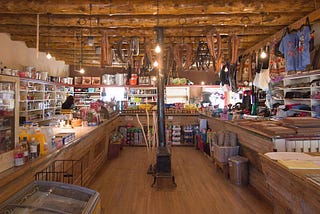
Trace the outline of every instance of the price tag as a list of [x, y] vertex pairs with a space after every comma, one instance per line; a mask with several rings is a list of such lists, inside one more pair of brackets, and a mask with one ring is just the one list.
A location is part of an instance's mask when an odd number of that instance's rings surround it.
[[168, 116], [168, 120], [173, 120], [173, 116]]

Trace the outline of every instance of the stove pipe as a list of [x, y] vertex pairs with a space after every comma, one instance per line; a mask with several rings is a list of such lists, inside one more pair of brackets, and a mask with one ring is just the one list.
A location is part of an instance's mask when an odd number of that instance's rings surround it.
[[171, 172], [171, 154], [169, 150], [166, 146], [165, 125], [165, 115], [164, 94], [164, 90], [165, 86], [164, 83], [163, 60], [163, 50], [164, 52], [163, 42], [164, 36], [162, 27], [158, 27], [156, 28], [157, 38], [157, 43], [160, 47], [162, 49], [159, 54], [158, 52], [157, 58], [158, 64], [158, 75], [157, 73], [158, 81], [157, 87], [158, 99], [157, 105], [158, 121], [158, 134], [159, 146], [157, 150], [156, 159], [157, 163], [156, 164], [156, 173], [163, 173], [170, 174]]
[[165, 138], [166, 140], [165, 131], [165, 115], [164, 94], [164, 82], [163, 61], [163, 50], [164, 50], [163, 46], [163, 42], [164, 36], [162, 27], [156, 27], [157, 38], [157, 42], [159, 46], [160, 46], [162, 50], [157, 55], [158, 66], [157, 83], [157, 90], [158, 100], [157, 104], [158, 122], [158, 137], [159, 147], [165, 147], [166, 145]]

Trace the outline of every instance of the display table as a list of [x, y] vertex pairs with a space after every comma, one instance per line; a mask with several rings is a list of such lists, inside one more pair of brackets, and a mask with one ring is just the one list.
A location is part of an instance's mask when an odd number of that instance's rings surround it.
[[315, 213], [319, 213], [320, 207], [320, 184], [317, 184], [309, 179], [306, 175], [320, 175], [320, 169], [289, 169], [276, 161], [271, 159], [265, 155], [261, 154], [260, 153], [260, 157], [264, 174], [266, 179], [267, 184], [271, 194], [274, 207], [274, 213], [306, 213], [310, 214]]

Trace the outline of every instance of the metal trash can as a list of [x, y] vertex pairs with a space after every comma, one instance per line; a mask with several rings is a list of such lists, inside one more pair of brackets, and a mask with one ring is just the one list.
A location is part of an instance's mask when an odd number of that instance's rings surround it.
[[228, 159], [229, 167], [229, 173], [231, 182], [237, 185], [241, 185], [240, 186], [249, 184], [248, 183], [248, 159], [244, 157], [240, 156], [233, 156]]

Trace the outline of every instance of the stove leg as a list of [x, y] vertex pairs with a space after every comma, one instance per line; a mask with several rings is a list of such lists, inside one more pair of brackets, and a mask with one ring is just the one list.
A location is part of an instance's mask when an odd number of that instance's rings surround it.
[[154, 176], [154, 179], [152, 184], [151, 187], [154, 187], [155, 183], [156, 185], [157, 178], [158, 177]]
[[154, 174], [154, 168], [152, 164], [150, 164], [148, 169], [147, 174]]
[[172, 175], [172, 180], [174, 187], [177, 187], [177, 184], [176, 184], [174, 175]]

